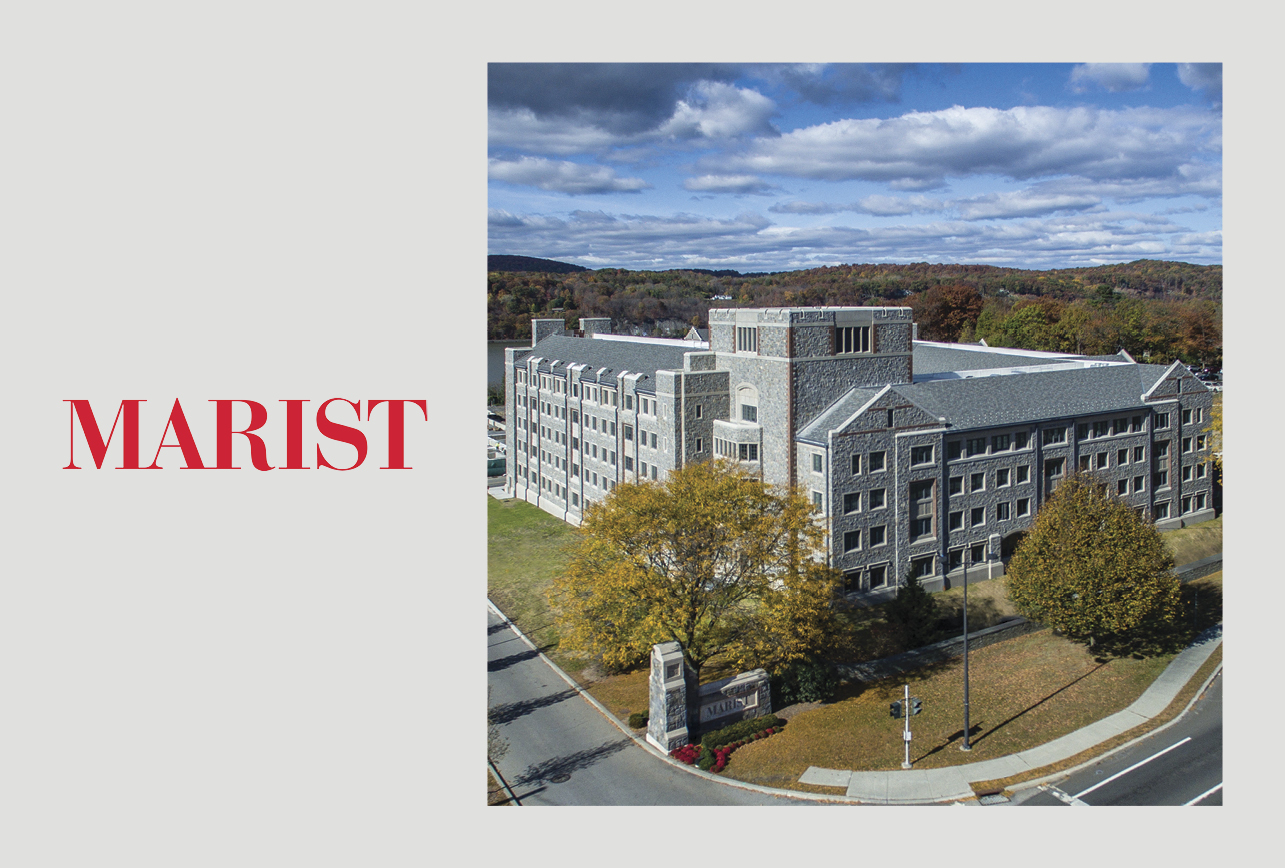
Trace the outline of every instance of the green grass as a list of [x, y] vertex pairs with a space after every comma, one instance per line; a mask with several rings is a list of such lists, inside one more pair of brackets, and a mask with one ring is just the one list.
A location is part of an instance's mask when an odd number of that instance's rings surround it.
[[1223, 515], [1218, 518], [1192, 526], [1162, 533], [1162, 538], [1179, 566], [1197, 561], [1222, 552], [1222, 539]]
[[[569, 557], [568, 547], [575, 539], [576, 529], [530, 504], [519, 500], [500, 501], [488, 496], [488, 596], [535, 644], [547, 653], [556, 647], [557, 633], [545, 594], [553, 579], [564, 567]], [[575, 662], [558, 659], [559, 665], [566, 663], [574, 670]]]

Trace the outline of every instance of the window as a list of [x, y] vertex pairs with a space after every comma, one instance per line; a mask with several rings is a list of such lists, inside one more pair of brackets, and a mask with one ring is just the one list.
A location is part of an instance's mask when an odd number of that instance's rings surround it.
[[934, 482], [929, 480], [910, 483], [909, 496], [911, 508], [910, 534], [912, 540], [933, 536], [934, 494]]
[[843, 495], [843, 510], [845, 514], [855, 513], [860, 511], [861, 497], [860, 492], [848, 492]]
[[1007, 468], [1001, 468], [996, 470], [996, 487], [1008, 487], [1010, 484], [1010, 470]]
[[1011, 519], [1011, 504], [1004, 502], [996, 503], [996, 517], [997, 521], [1005, 521]]
[[1167, 429], [1169, 426], [1169, 413], [1165, 412], [1166, 413], [1156, 413], [1154, 427], [1156, 430]]
[[1207, 447], [1207, 435], [1198, 435], [1196, 438], [1196, 450], [1205, 450]]
[[703, 438], [695, 438], [695, 452], [699, 453], [704, 451], [703, 448]]
[[1023, 431], [1014, 433], [1013, 438], [1013, 448], [1019, 450], [1027, 448], [1029, 440], [1029, 432]]
[[913, 446], [911, 452], [911, 462], [913, 466], [928, 464], [933, 463], [933, 448], [930, 444], [926, 446]]
[[623, 425], [623, 439], [627, 441], [633, 441], [633, 426], [625, 424], [627, 425]]
[[573, 506], [579, 506], [579, 496], [575, 493], [571, 493], [571, 502]]
[[738, 444], [738, 456], [740, 461], [746, 461], [755, 462], [759, 460], [758, 451], [758, 444], [743, 444]]
[[823, 503], [823, 496], [821, 492], [813, 491], [811, 493], [814, 506], [819, 510], [824, 510]]
[[996, 452], [1008, 451], [1010, 447], [1011, 438], [1009, 434], [1003, 434], [1001, 435], [996, 435], [992, 437], [992, 449]]
[[1141, 476], [1134, 476], [1131, 490], [1135, 493], [1144, 491], [1145, 486], [1145, 477]]
[[633, 410], [633, 396], [627, 394], [625, 397], [625, 410]]
[[855, 327], [838, 327], [835, 331], [835, 350], [836, 354], [857, 353], [868, 353], [870, 349], [870, 326], [857, 326]]
[[985, 473], [974, 473], [970, 475], [970, 492], [977, 492], [985, 490]]
[[934, 576], [934, 570], [935, 556], [926, 556], [912, 559], [912, 567], [913, 573], [916, 578], [924, 578]]
[[1094, 428], [1093, 435], [1095, 438], [1108, 436], [1110, 432], [1110, 426], [1108, 420], [1098, 420], [1093, 423]]
[[1046, 490], [1051, 493], [1064, 476], [1065, 470], [1065, 459], [1061, 458], [1046, 460], [1044, 464], [1044, 474], [1046, 482], [1045, 486]]
[[699, 419], [703, 418], [703, 405], [697, 403], [694, 407], [694, 418]]
[[884, 564], [879, 566], [871, 567], [868, 574], [869, 580], [869, 586], [872, 590], [886, 586], [887, 582], [887, 570]]
[[758, 352], [757, 333], [757, 328], [753, 327], [738, 327], [736, 331], [737, 337], [737, 344], [736, 348], [738, 352]]
[[1029, 482], [1029, 465], [1021, 465], [1016, 468], [1016, 482], [1020, 484]]
[[572, 449], [577, 451], [580, 449], [579, 438], [575, 437], [572, 437]]
[[1163, 470], [1153, 473], [1153, 484], [1155, 488], [1159, 489], [1168, 487], [1168, 477], [1167, 470]]
[[1181, 510], [1182, 514], [1186, 514], [1191, 512], [1191, 497], [1185, 497], [1181, 499]]
[[1117, 494], [1122, 496], [1128, 494], [1128, 480], [1124, 478], [1118, 480], [1117, 485]]
[[1042, 430], [1042, 444], [1046, 446], [1056, 444], [1064, 443], [1066, 439], [1066, 428], [1047, 428]]
[[986, 559], [985, 544], [975, 544], [969, 548], [969, 555], [970, 563], [975, 565], [984, 563]]
[[741, 416], [742, 420], [750, 422], [757, 422], [757, 406], [746, 404], [741, 404]]
[[869, 453], [868, 466], [870, 472], [878, 472], [885, 470], [885, 452], [881, 451], [877, 451]]
[[1086, 471], [1090, 469], [1090, 456], [1082, 454], [1078, 459], [1078, 471]]
[[1183, 409], [1181, 412], [1182, 425], [1188, 425], [1192, 423], [1192, 409]]
[[953, 461], [959, 459], [961, 456], [962, 441], [956, 440], [947, 443], [947, 461]]
[[1206, 477], [1206, 473], [1208, 465], [1202, 463], [1202, 464], [1196, 466], [1195, 471], [1195, 475], [1197, 479], [1202, 479]]
[[978, 527], [985, 524], [985, 507], [973, 507], [970, 512], [970, 522], [973, 527]]
[[873, 489], [868, 492], [868, 505], [871, 510], [884, 508], [886, 504], [885, 496], [886, 490], [881, 488], [879, 489]]
[[1193, 477], [1193, 471], [1191, 466], [1182, 467], [1181, 476], [1182, 483], [1191, 482]]
[[1129, 422], [1128, 418], [1120, 418], [1112, 419], [1112, 433], [1116, 435], [1128, 433], [1129, 427]]
[[963, 480], [962, 476], [953, 476], [949, 478], [948, 487], [949, 495], [958, 495], [962, 493], [963, 489]]
[[1157, 460], [1167, 459], [1169, 452], [1169, 441], [1164, 441], [1156, 444], [1155, 447], [1155, 456]]
[[628, 456], [624, 457], [624, 469], [628, 471], [633, 471], [633, 458]]
[[649, 442], [650, 448], [655, 449], [657, 448], [657, 436], [654, 432], [649, 434]]
[[950, 531], [957, 531], [962, 529], [963, 525], [963, 515], [962, 511], [953, 511], [948, 514], [948, 527]]
[[1144, 418], [1140, 415], [1131, 416], [1130, 430], [1133, 432], [1140, 432], [1144, 430]]
[[1088, 439], [1089, 431], [1089, 427], [1088, 423], [1079, 423], [1076, 427], [1076, 436], [1078, 440]]
[[1166, 501], [1166, 502], [1156, 504], [1153, 511], [1154, 519], [1157, 521], [1169, 519], [1170, 502]]
[[986, 437], [967, 439], [967, 453], [970, 457], [976, 455], [984, 455], [986, 452]]
[[963, 558], [964, 550], [962, 548], [948, 551], [947, 571], [952, 571], [963, 566]]
[[1127, 465], [1128, 463], [1129, 449], [1119, 449], [1117, 452], [1117, 466]]
[[812, 459], [812, 471], [818, 473], [823, 473], [823, 455], [814, 453], [811, 457]]
[[1192, 445], [1193, 441], [1191, 437], [1182, 438], [1182, 453], [1190, 453], [1192, 450]]
[[843, 537], [844, 551], [847, 552], [855, 551], [860, 549], [860, 539], [861, 535], [859, 530], [845, 532]]
[[868, 530], [868, 535], [869, 545], [872, 547], [884, 545], [886, 542], [886, 526], [882, 525], [873, 527]]
[[1016, 505], [1017, 516], [1022, 517], [1030, 515], [1030, 502], [1029, 498], [1022, 498], [1017, 500]]
[[1206, 496], [1203, 492], [1195, 495], [1195, 510], [1203, 510], [1206, 505]]
[[1133, 460], [1135, 463], [1145, 461], [1145, 446], [1138, 446], [1133, 448]]
[[639, 464], [640, 472], [642, 476], [646, 477], [648, 470], [648, 464], [644, 461], [640, 461]]
[[609, 432], [611, 436], [615, 436], [617, 431], [616, 422], [612, 421], [610, 424], [610, 432]]
[[860, 475], [860, 454], [855, 454], [851, 456], [851, 471], [852, 475]]
[[650, 472], [650, 476], [652, 480], [656, 480], [658, 477], [658, 473], [656, 465], [652, 464]]

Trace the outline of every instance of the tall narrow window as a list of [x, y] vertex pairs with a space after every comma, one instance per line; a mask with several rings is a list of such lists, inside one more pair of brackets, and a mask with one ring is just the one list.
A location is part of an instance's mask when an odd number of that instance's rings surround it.
[[835, 350], [837, 354], [858, 353], [870, 353], [870, 326], [857, 326], [855, 327], [837, 327], [835, 333]]
[[737, 351], [742, 352], [758, 352], [757, 332], [757, 328], [753, 327], [737, 327]]

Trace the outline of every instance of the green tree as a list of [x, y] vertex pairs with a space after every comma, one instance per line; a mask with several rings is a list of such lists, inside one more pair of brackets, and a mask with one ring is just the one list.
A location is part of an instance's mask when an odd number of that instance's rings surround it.
[[645, 660], [655, 642], [677, 641], [697, 675], [715, 655], [740, 668], [764, 667], [774, 672], [825, 647], [836, 625], [832, 604], [838, 584], [838, 574], [825, 564], [824, 533], [803, 493], [772, 488], [736, 465], [721, 461], [691, 464], [671, 472], [662, 482], [620, 485], [587, 510], [566, 571], [555, 579], [549, 593], [563, 649], [597, 658], [610, 668], [626, 667]]
[[1102, 484], [1089, 474], [1077, 474], [1065, 479], [1039, 511], [1033, 525], [1007, 565], [1005, 578], [1010, 599], [1022, 614], [1092, 646], [1102, 638], [1124, 637], [1136, 630], [1160, 627], [1173, 622], [1179, 611], [1179, 583], [1171, 571], [1174, 563], [1153, 523], [1140, 519], [1133, 509], [1107, 494]]
[[937, 615], [936, 604], [927, 590], [923, 588], [913, 568], [907, 571], [902, 585], [898, 590], [896, 597], [884, 606], [885, 619], [894, 630], [898, 642], [904, 650], [916, 648], [928, 643], [933, 634]]

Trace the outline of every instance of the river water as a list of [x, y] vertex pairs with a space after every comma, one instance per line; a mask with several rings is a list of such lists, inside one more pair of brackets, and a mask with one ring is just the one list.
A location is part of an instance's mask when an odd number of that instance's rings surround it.
[[487, 386], [501, 384], [503, 377], [504, 353], [505, 347], [516, 347], [529, 348], [531, 344], [530, 339], [521, 341], [488, 341], [487, 364]]

